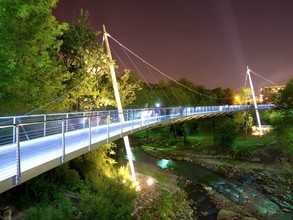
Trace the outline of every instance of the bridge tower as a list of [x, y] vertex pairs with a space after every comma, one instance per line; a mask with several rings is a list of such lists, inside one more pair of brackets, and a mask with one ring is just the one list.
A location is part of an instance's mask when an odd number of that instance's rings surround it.
[[[121, 122], [124, 122], [125, 120], [124, 118], [122, 105], [120, 95], [116, 77], [114, 65], [112, 63], [109, 65], [112, 81], [114, 90], [115, 98], [117, 106], [119, 118]], [[136, 179], [134, 167], [133, 163], [132, 154], [130, 147], [130, 144], [128, 136], [124, 136], [123, 138], [130, 166], [132, 178], [133, 181], [136, 181]], [[109, 35], [106, 31], [105, 25], [103, 25], [103, 38], [105, 42], [106, 52], [111, 62], [112, 60], [112, 57], [109, 44], [108, 39], [108, 35]]]
[[258, 109], [257, 103], [256, 101], [254, 89], [252, 81], [250, 74], [250, 70], [251, 71], [247, 65], [247, 75], [249, 79], [251, 89], [252, 93], [252, 96], [254, 104], [256, 115], [259, 128], [260, 135], [261, 137], [263, 133], [262, 132], [262, 128], [259, 114]]

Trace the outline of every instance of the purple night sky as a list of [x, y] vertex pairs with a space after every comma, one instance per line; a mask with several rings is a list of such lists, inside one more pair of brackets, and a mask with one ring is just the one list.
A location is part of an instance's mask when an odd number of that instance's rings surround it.
[[[213, 89], [217, 87], [227, 87], [239, 90], [244, 84], [247, 64], [251, 70], [277, 84], [287, 83], [293, 76], [293, 0], [172, 0], [61, 0], [53, 12], [58, 20], [70, 22], [75, 17], [79, 15], [80, 7], [90, 12], [92, 26], [98, 30], [102, 31], [102, 24], [105, 24], [108, 33], [121, 43], [161, 71], [171, 77], [177, 80], [182, 76], [209, 89]], [[160, 79], [167, 79], [154, 70], [146, 68], [144, 64], [138, 61], [132, 56], [133, 60], [141, 72], [148, 81], [152, 81]], [[110, 45], [124, 62], [127, 68], [137, 72], [118, 45], [110, 38]], [[263, 85], [270, 85], [270, 83], [252, 74], [256, 90]], [[120, 67], [124, 68], [115, 53], [112, 51], [113, 56]]]

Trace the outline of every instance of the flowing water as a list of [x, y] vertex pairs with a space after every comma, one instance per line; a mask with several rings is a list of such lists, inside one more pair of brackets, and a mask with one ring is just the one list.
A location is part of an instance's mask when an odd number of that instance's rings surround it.
[[[198, 218], [206, 220], [215, 219], [218, 211], [211, 201], [209, 199], [205, 190], [203, 190], [203, 185], [220, 193], [225, 196], [238, 205], [246, 206], [250, 206], [249, 209], [252, 209], [268, 219], [291, 219], [292, 216], [287, 218], [277, 205], [263, 195], [249, 187], [249, 185], [236, 183], [228, 180], [223, 177], [218, 175], [207, 169], [193, 163], [182, 161], [177, 161], [165, 159], [160, 159], [152, 156], [146, 153], [139, 147], [132, 148], [133, 160], [136, 162], [142, 162], [152, 164], [162, 168], [173, 172], [179, 176], [181, 176], [190, 181], [189, 184], [184, 184], [185, 180], [178, 184], [188, 193], [188, 197], [194, 201], [196, 206]], [[125, 149], [121, 147], [119, 150], [118, 156], [127, 159]], [[270, 218], [273, 216], [278, 216], [282, 218]]]

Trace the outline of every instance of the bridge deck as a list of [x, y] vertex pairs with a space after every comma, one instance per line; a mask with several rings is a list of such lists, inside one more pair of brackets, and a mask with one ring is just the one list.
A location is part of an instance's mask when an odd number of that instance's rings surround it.
[[[86, 153], [107, 143], [140, 130], [191, 119], [230, 113], [236, 111], [250, 110], [250, 106], [207, 106], [205, 107], [190, 107], [183, 109], [179, 107], [172, 108], [150, 109], [137, 109], [124, 111], [125, 122], [120, 122], [117, 111], [79, 113], [71, 113], [44, 115], [26, 116], [4, 117], [0, 118], [0, 193], [5, 191], [28, 180], [57, 166]], [[271, 108], [271, 105], [262, 105], [258, 108], [263, 109]]]

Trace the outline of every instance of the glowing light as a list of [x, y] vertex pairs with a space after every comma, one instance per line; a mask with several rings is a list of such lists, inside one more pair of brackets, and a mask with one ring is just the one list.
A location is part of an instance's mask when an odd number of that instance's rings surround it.
[[129, 156], [130, 154], [131, 156], [131, 160], [134, 161], [136, 161], [137, 160], [134, 154], [130, 151], [128, 156], [128, 154], [125, 155], [125, 159], [128, 160], [130, 159]]
[[147, 183], [149, 185], [153, 185], [154, 181], [152, 178], [148, 178]]
[[240, 96], [239, 95], [235, 95], [234, 98], [234, 104], [240, 104], [241, 103], [240, 100]]
[[171, 160], [162, 159], [158, 161], [157, 164], [157, 165], [163, 169], [169, 168], [168, 167], [172, 161], [173, 160]]
[[134, 185], [135, 183], [135, 187], [136, 191], [140, 191], [141, 190], [141, 186], [140, 186], [138, 181], [135, 181]]
[[161, 106], [160, 105], [159, 103], [156, 103], [156, 106], [157, 108]]

